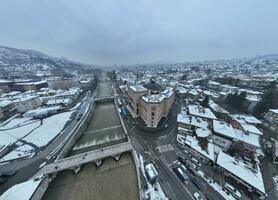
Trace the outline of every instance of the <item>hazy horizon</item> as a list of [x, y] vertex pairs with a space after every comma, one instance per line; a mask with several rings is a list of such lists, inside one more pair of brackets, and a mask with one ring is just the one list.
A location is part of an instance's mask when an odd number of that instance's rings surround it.
[[30, 0], [25, 1], [15, 0], [1, 1], [0, 14], [0, 45], [15, 48], [36, 50], [50, 55], [90, 64], [103, 65], [149, 63], [163, 61], [180, 62], [253, 57], [257, 55], [274, 54], [278, 53], [278, 28], [276, 24], [278, 1], [273, 0], [267, 1], [229, 0], [225, 1], [213, 0], [204, 2], [200, 0], [174, 1], [149, 1], [145, 0], [133, 2], [125, 1], [116, 2], [110, 1], [84, 1], [78, 2], [61, 0], [53, 2], [45, 0], [40, 1]]

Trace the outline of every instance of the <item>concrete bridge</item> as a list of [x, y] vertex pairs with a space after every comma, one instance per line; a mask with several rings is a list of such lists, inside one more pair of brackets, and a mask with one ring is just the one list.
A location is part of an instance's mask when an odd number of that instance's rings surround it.
[[132, 146], [130, 142], [127, 142], [123, 143], [111, 146], [96, 150], [87, 152], [77, 155], [58, 160], [57, 160], [53, 163], [47, 165], [42, 168], [38, 173], [34, 175], [34, 178], [41, 175], [53, 173], [65, 170], [66, 169], [72, 169], [74, 170], [80, 168], [80, 166], [86, 163], [93, 162], [94, 162], [98, 165], [100, 165], [102, 159], [111, 156], [115, 157], [116, 160], [118, 160], [121, 154], [125, 152], [130, 151], [132, 150]]

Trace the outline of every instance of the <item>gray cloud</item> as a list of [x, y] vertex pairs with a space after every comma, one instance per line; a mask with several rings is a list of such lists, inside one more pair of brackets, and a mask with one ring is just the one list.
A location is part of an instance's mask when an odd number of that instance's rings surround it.
[[100, 0], [96, 1], [88, 0], [59, 0], [55, 1], [45, 0], [7, 0], [0, 3], [0, 44], [13, 47], [35, 49], [56, 56], [64, 56], [71, 59], [88, 63], [105, 64], [140, 63], [162, 60], [184, 61], [252, 56], [259, 54], [278, 53], [278, 28], [277, 24], [278, 14], [276, 10], [278, 6], [278, 0], [263, 1], [259, 0], [178, 0], [166, 1], [161, 0], [115, 1]]

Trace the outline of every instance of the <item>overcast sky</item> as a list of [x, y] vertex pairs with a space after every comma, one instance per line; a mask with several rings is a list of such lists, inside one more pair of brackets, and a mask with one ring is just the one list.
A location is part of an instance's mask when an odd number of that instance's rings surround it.
[[63, 56], [73, 60], [95, 64], [124, 64], [143, 63], [161, 61], [190, 61], [225, 58], [249, 57], [261, 54], [278, 53], [278, 0], [170, 0], [166, 1], [160, 0], [112, 0], [108, 1], [103, 0], [0, 0], [0, 45], [37, 50], [55, 56]]

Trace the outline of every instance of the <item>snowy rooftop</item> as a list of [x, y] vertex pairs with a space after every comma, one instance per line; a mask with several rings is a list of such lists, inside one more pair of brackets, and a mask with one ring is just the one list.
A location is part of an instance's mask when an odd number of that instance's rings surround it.
[[245, 123], [254, 124], [259, 124], [263, 123], [256, 118], [250, 115], [238, 114], [233, 114], [235, 115], [231, 115], [232, 119], [233, 119], [242, 124], [247, 124]]
[[185, 144], [186, 144], [192, 148], [197, 151], [204, 156], [213, 161], [215, 160], [214, 151], [214, 144], [208, 140], [208, 141], [207, 151], [204, 149], [199, 145], [199, 141], [194, 137], [187, 135], [185, 140]]
[[197, 96], [199, 94], [197, 90], [193, 89], [192, 88], [189, 92], [189, 94], [194, 95], [192, 96]]
[[241, 124], [241, 125], [245, 132], [252, 133], [259, 135], [263, 135], [263, 134], [259, 129], [252, 125], [248, 124]]
[[206, 128], [208, 127], [208, 123], [201, 118], [193, 116], [186, 115], [185, 113], [181, 113], [179, 114], [178, 114], [177, 118], [177, 122], [180, 123], [188, 124], [196, 127], [202, 128]]
[[238, 89], [238, 87], [229, 85], [221, 85], [221, 87], [228, 89]]
[[68, 90], [63, 92], [56, 95], [57, 96], [66, 96], [73, 95], [77, 94], [80, 90], [79, 88], [71, 88]]
[[209, 129], [203, 128], [197, 128], [196, 131], [196, 135], [199, 137], [209, 137], [207, 136], [211, 135], [211, 131]]
[[205, 118], [210, 119], [217, 119], [215, 115], [213, 114], [209, 108], [203, 108], [202, 106], [192, 105], [188, 105], [189, 114], [192, 115]]
[[35, 96], [31, 95], [33, 96], [29, 95], [31, 96], [22, 97], [13, 101], [13, 102], [17, 103], [18, 102], [23, 102], [28, 101], [37, 97], [39, 96]]
[[69, 104], [71, 100], [68, 98], [64, 98], [66, 99], [56, 99], [48, 100], [46, 104], [48, 105], [57, 104]]
[[12, 96], [20, 94], [22, 92], [16, 91], [12, 91], [7, 94], [8, 96]]
[[0, 79], [0, 83], [11, 83], [12, 81]]
[[12, 101], [8, 100], [0, 100], [0, 107], [4, 107], [9, 105], [12, 104]]
[[261, 99], [255, 96], [247, 96], [246, 99], [251, 102], [259, 102], [260, 100]]
[[165, 98], [170, 98], [173, 94], [174, 93], [172, 89], [173, 88], [168, 88], [170, 89], [166, 89], [158, 94], [146, 95], [145, 95], [141, 97], [145, 102], [150, 103], [158, 103], [162, 102]]
[[27, 200], [31, 199], [32, 196], [41, 182], [42, 181], [42, 177], [39, 177], [38, 179], [26, 181], [16, 185], [10, 188], [6, 191], [0, 196], [0, 200]]
[[215, 85], [220, 85], [220, 83], [213, 81], [209, 81], [208, 84]]
[[47, 113], [55, 110], [56, 111], [62, 107], [59, 106], [56, 106], [52, 107], [38, 108], [31, 110], [30, 110], [23, 114], [25, 115], [22, 116], [26, 117], [30, 117], [43, 115], [47, 114]]
[[221, 121], [213, 120], [213, 131], [217, 133], [235, 140], [237, 140], [257, 147], [260, 148], [259, 137], [259, 135], [253, 134], [246, 134], [242, 131], [238, 129], [234, 129], [231, 125]]
[[133, 91], [138, 92], [146, 91], [148, 90], [144, 87], [140, 85], [132, 85], [134, 86], [129, 86]]
[[221, 151], [218, 153], [217, 164], [228, 171], [244, 181], [250, 185], [257, 189], [263, 193], [265, 193], [265, 190], [262, 175], [259, 168], [256, 170], [250, 167], [242, 162], [237, 160], [229, 155]]
[[278, 114], [278, 109], [268, 109], [272, 112]]
[[42, 81], [30, 82], [16, 83], [16, 85], [37, 85], [45, 83], [48, 83], [44, 80]]
[[209, 104], [209, 106], [213, 111], [224, 114], [228, 114], [229, 112], [223, 108], [221, 107], [217, 104], [212, 101], [210, 101]]

